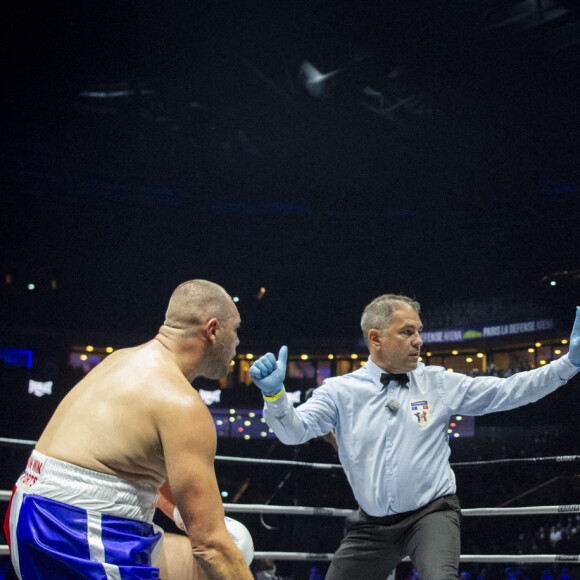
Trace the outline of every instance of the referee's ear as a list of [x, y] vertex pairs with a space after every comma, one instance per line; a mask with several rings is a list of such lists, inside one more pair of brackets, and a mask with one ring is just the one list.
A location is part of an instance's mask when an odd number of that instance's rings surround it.
[[382, 332], [376, 329], [371, 329], [368, 333], [368, 342], [369, 350], [376, 349], [380, 349], [381, 343], [383, 337]]

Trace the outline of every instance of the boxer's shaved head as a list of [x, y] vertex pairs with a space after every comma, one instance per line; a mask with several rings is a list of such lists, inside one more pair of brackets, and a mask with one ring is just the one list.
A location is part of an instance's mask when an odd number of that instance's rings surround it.
[[222, 320], [231, 316], [232, 308], [232, 299], [222, 286], [206, 280], [196, 279], [181, 283], [174, 291], [169, 302], [165, 317], [164, 325], [175, 329], [184, 330], [193, 329], [204, 323], [208, 318], [215, 317]]
[[237, 345], [239, 344], [238, 331], [241, 321], [238, 311], [231, 297], [220, 285], [208, 281], [196, 279], [182, 283], [174, 291], [169, 302], [163, 327], [160, 329], [160, 333], [183, 341], [196, 336], [202, 328], [205, 343], [208, 348], [196, 368], [197, 375], [212, 379], [219, 379], [225, 376], [235, 355]]

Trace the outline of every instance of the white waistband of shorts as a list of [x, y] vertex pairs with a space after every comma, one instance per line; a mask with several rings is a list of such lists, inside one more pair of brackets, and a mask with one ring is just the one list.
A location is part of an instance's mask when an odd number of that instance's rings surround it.
[[33, 449], [25, 471], [17, 482], [17, 487], [25, 493], [37, 495], [59, 502], [90, 511], [95, 511], [118, 517], [143, 521], [151, 523], [155, 509], [158, 492], [154, 485], [144, 482], [134, 482], [115, 476], [87, 469], [46, 456]]

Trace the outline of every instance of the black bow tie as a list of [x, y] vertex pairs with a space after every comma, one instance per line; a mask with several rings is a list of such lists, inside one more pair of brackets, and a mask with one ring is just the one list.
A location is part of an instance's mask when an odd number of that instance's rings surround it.
[[386, 372], [381, 374], [380, 381], [386, 388], [392, 380], [400, 383], [402, 385], [409, 383], [409, 377], [406, 373], [394, 374]]

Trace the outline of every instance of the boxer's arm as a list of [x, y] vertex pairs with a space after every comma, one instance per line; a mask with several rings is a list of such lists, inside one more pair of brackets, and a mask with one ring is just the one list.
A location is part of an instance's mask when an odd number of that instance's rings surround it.
[[185, 524], [191, 543], [193, 555], [209, 580], [230, 580], [234, 578], [242, 580], [252, 580], [252, 575], [241, 554], [231, 538], [225, 525], [223, 506], [215, 474], [214, 463], [217, 441], [214, 423], [208, 409], [193, 390], [192, 396], [187, 398], [180, 397], [165, 404], [159, 420], [159, 432], [164, 452], [171, 495], [174, 499]]
[[[253, 540], [249, 531], [242, 523], [230, 517], [225, 516], [225, 524], [230, 536], [242, 554], [247, 565], [249, 566], [253, 560], [254, 552]], [[168, 480], [166, 480], [159, 492], [157, 505], [167, 516], [171, 517], [178, 528], [187, 533], [184, 522], [172, 496]]]
[[170, 518], [173, 518], [173, 513], [175, 505], [175, 502], [172, 496], [168, 480], [167, 479], [159, 491], [157, 502], [157, 506], [164, 514]]
[[178, 528], [185, 532], [187, 532], [182, 518], [171, 492], [169, 482], [167, 479], [158, 491], [157, 507], [167, 516], [172, 519]]

